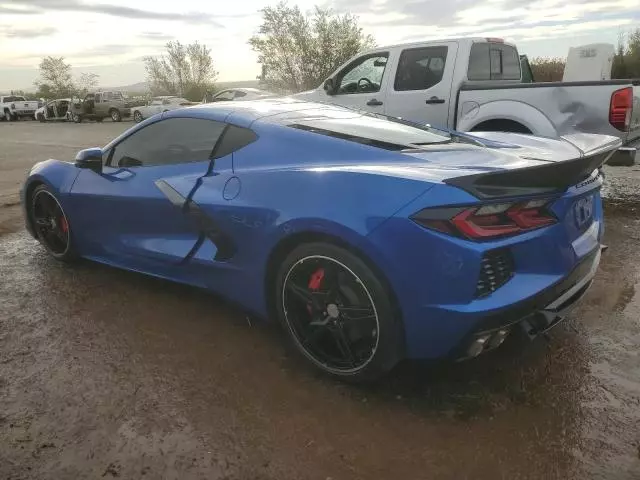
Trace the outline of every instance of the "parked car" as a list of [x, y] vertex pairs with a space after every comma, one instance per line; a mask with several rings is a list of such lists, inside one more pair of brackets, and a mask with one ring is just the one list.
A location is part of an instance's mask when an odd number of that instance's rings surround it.
[[71, 98], [66, 98], [62, 99], [58, 99], [47, 102], [35, 111], [34, 118], [41, 122], [52, 121], [65, 121], [69, 120], [69, 110], [72, 100]]
[[223, 101], [244, 101], [262, 99], [278, 96], [276, 94], [263, 90], [255, 88], [232, 88], [223, 90], [215, 94], [207, 93], [203, 99], [203, 103], [207, 103]]
[[121, 92], [117, 91], [100, 91], [87, 94], [83, 100], [78, 102], [74, 101], [69, 114], [71, 119], [75, 122], [79, 123], [86, 119], [94, 120], [101, 122], [105, 118], [110, 118], [115, 122], [120, 122], [125, 117], [129, 117], [131, 113], [131, 105], [126, 100]]
[[274, 99], [232, 104], [212, 104], [170, 111], [138, 124], [103, 147], [79, 151], [75, 164], [51, 159], [34, 165], [21, 192], [27, 228], [55, 259], [70, 261], [76, 256], [213, 290], [264, 318], [277, 317], [303, 357], [327, 374], [357, 382], [380, 377], [403, 358], [469, 358], [497, 347], [510, 335], [520, 330], [532, 338], [557, 324], [588, 289], [600, 261], [603, 214], [600, 191], [603, 181], [599, 168], [622, 142], [616, 137], [576, 133], [557, 140], [513, 133], [452, 134], [337, 106]]
[[132, 109], [134, 121], [137, 123], [158, 113], [164, 112], [188, 106], [196, 105], [197, 103], [189, 101], [183, 98], [175, 96], [160, 96], [156, 97], [153, 97], [147, 105], [143, 106], [137, 106]]
[[35, 111], [38, 107], [38, 101], [28, 101], [24, 96], [16, 95], [8, 95], [6, 96], [0, 96], [0, 110], [2, 114], [1, 118], [6, 121], [10, 121], [28, 117], [33, 117]]
[[[532, 77], [526, 57], [522, 66], [516, 46], [494, 38], [463, 38], [381, 47], [356, 55], [339, 68], [317, 89], [293, 96], [304, 100], [327, 102], [397, 117], [416, 122], [468, 132], [487, 131], [501, 131], [525, 133], [548, 137], [556, 137], [575, 132], [596, 133], [617, 136], [627, 145], [640, 139], [640, 87], [627, 80], [576, 82], [523, 83], [523, 77]], [[626, 150], [626, 154], [635, 155], [635, 151]]]

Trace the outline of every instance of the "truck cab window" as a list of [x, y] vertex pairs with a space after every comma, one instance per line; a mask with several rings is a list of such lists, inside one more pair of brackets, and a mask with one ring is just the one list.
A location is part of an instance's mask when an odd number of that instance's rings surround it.
[[468, 80], [521, 80], [521, 73], [520, 60], [516, 49], [509, 45], [490, 43], [476, 43], [472, 46], [469, 61], [468, 76]]
[[420, 90], [424, 90], [432, 87], [439, 83], [442, 79], [446, 62], [448, 47], [444, 46], [435, 46], [433, 47], [407, 49], [403, 51], [400, 57], [393, 89], [397, 91]]
[[361, 57], [357, 59], [346, 67], [338, 76], [338, 86], [337, 94], [352, 94], [378, 92], [380, 89], [388, 57], [388, 53], [384, 52]]

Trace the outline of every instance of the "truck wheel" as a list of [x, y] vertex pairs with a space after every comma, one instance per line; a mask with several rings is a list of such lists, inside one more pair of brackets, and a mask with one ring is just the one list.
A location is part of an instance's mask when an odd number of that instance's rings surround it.
[[13, 120], [14, 118], [11, 114], [9, 110], [5, 110], [4, 117], [5, 121], [7, 121], [8, 122]]
[[121, 122], [122, 120], [121, 114], [120, 114], [119, 110], [115, 109], [111, 109], [109, 113], [113, 122]]

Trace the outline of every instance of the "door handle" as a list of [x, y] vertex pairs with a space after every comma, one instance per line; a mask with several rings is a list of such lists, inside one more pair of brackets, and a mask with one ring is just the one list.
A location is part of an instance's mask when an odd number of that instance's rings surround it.
[[435, 96], [432, 96], [432, 97], [426, 100], [425, 103], [428, 104], [441, 104], [445, 103], [445, 99], [441, 99]]
[[380, 101], [374, 98], [374, 99], [369, 100], [366, 104], [370, 106], [379, 106], [383, 105], [383, 102]]

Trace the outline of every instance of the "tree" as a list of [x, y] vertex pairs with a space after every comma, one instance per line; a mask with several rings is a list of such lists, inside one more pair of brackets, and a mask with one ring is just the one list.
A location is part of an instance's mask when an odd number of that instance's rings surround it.
[[565, 65], [565, 60], [560, 58], [552, 58], [536, 57], [531, 60], [530, 64], [534, 80], [537, 82], [543, 82], [562, 81]]
[[47, 93], [47, 95], [40, 95], [46, 98], [59, 97], [70, 97], [74, 92], [75, 88], [73, 84], [71, 72], [71, 65], [65, 62], [63, 57], [58, 57], [48, 56], [43, 58], [39, 65], [40, 73], [40, 79], [34, 83], [38, 88], [37, 94]]
[[640, 77], [640, 28], [636, 28], [635, 31], [628, 33], [625, 40], [625, 35], [620, 35], [618, 42], [617, 51], [613, 59], [612, 74], [612, 78], [616, 79], [635, 78]]
[[356, 17], [350, 14], [340, 15], [336, 14], [330, 9], [316, 6], [312, 14], [303, 14], [298, 6], [290, 7], [284, 0], [275, 6], [262, 9], [263, 22], [259, 29], [258, 34], [251, 37], [249, 43], [258, 54], [258, 61], [262, 67], [261, 81], [274, 91], [297, 92], [317, 87], [336, 68], [358, 52], [376, 46], [373, 37], [365, 34], [359, 26]]
[[163, 94], [182, 96], [192, 101], [201, 101], [207, 90], [212, 89], [217, 76], [209, 48], [196, 42], [185, 46], [178, 41], [171, 41], [166, 44], [166, 56], [156, 57], [144, 57], [145, 65], [149, 84], [154, 95]]
[[74, 89], [77, 95], [84, 97], [88, 93], [96, 88], [98, 84], [99, 75], [92, 73], [81, 73], [77, 83], [77, 85]]

